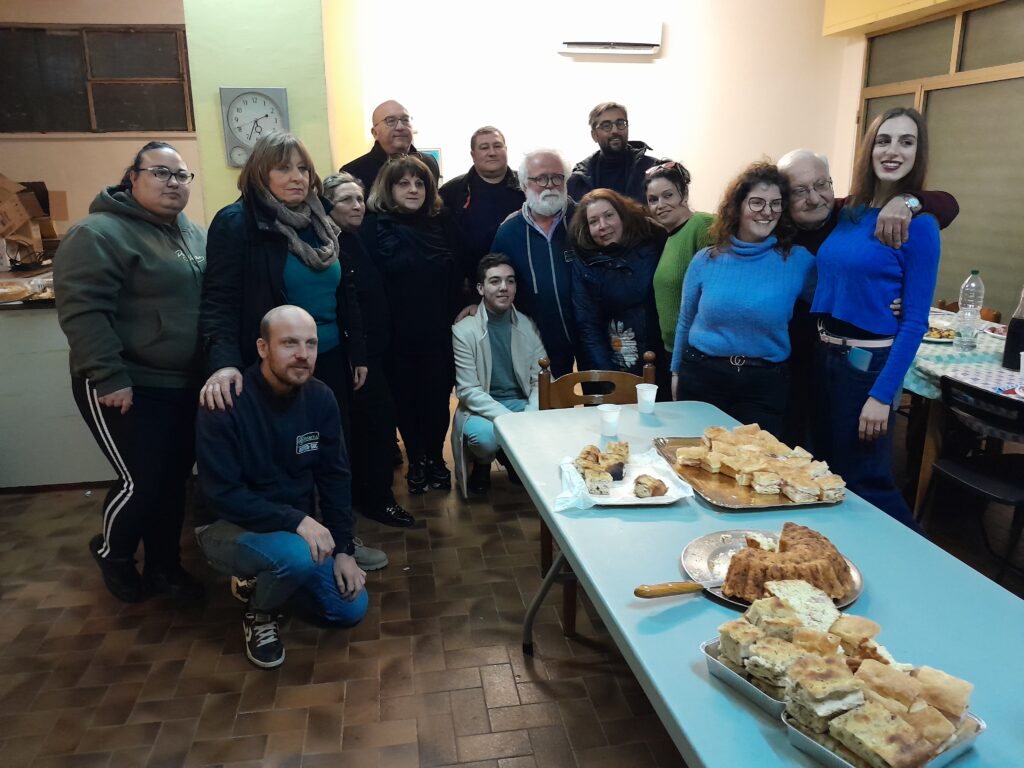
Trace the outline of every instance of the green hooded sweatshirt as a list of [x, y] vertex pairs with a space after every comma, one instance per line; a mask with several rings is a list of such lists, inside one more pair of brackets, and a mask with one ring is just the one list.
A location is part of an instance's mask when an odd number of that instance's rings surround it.
[[202, 227], [193, 224], [180, 212], [172, 225], [164, 222], [143, 207], [121, 186], [103, 189], [90, 206], [90, 214], [70, 229], [57, 251], [54, 262], [54, 289], [59, 322], [70, 344], [70, 368], [73, 376], [89, 379], [101, 396], [131, 386], [174, 388], [197, 386], [202, 372], [198, 326], [199, 308], [205, 259], [206, 234]]

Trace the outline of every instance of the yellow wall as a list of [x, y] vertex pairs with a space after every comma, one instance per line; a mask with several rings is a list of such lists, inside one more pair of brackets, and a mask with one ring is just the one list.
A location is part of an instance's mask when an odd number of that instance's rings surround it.
[[219, 87], [285, 87], [288, 91], [290, 128], [308, 148], [321, 175], [331, 169], [331, 164], [321, 7], [319, 0], [185, 0], [184, 4], [195, 119], [208, 219], [239, 196], [236, 185], [239, 170], [228, 165], [225, 157], [219, 95]]
[[323, 176], [328, 175], [328, 170], [336, 170], [346, 161], [364, 153], [372, 142], [368, 130], [370, 113], [364, 110], [361, 85], [363, 73], [359, 56], [359, 47], [354, 43], [352, 31], [360, 27], [360, 3], [347, 0], [324, 0], [322, 7], [324, 49], [328, 100], [327, 104], [328, 112], [332, 161], [330, 169], [320, 170]]
[[946, 11], [973, 4], [967, 0], [825, 0], [825, 15], [823, 30], [825, 35], [876, 32], [904, 24]]

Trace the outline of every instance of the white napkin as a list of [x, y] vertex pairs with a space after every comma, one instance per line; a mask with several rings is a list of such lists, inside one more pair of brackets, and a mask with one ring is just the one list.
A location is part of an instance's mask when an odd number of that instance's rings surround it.
[[[595, 500], [587, 490], [585, 481], [574, 465], [575, 459], [567, 456], [562, 459], [560, 464], [562, 483], [562, 492], [555, 498], [554, 511], [563, 511], [567, 509], [588, 509], [595, 506]], [[659, 476], [668, 483], [674, 483], [673, 490], [681, 497], [693, 497], [693, 491], [690, 485], [680, 478], [654, 447], [644, 453], [630, 456], [629, 465], [640, 467], [657, 467]]]

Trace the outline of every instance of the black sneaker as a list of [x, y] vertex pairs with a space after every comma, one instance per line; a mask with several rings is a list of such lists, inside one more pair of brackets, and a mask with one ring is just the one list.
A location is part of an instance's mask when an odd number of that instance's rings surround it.
[[471, 473], [467, 481], [467, 487], [469, 492], [476, 495], [486, 495], [491, 487], [490, 477], [491, 465], [489, 464], [474, 463]]
[[135, 558], [119, 558], [101, 557], [98, 552], [104, 544], [103, 534], [98, 534], [89, 541], [89, 549], [101, 571], [105, 586], [112, 595], [123, 602], [133, 603], [142, 601], [146, 596], [141, 576], [135, 566]]
[[173, 598], [192, 601], [197, 601], [204, 598], [206, 592], [204, 584], [178, 564], [168, 569], [157, 569], [147, 568], [142, 576], [143, 587], [148, 595], [167, 595]]
[[426, 492], [428, 485], [425, 462], [419, 461], [413, 462], [411, 459], [406, 479], [409, 493], [413, 495], [419, 495]]
[[433, 489], [450, 491], [452, 485], [451, 474], [443, 459], [433, 459], [427, 461], [426, 468], [426, 475], [429, 486]]
[[[395, 502], [392, 502], [382, 506], [370, 505], [363, 507], [363, 514], [367, 517], [388, 526], [404, 528], [414, 526], [415, 520], [405, 509]], [[425, 480], [424, 482], [424, 491], [420, 491], [421, 493], [425, 491]]]
[[522, 481], [515, 470], [504, 451], [499, 449], [496, 458], [500, 465], [506, 469], [509, 481], [513, 484], [520, 486], [522, 486]]
[[285, 656], [285, 651], [280, 639], [277, 619], [275, 615], [251, 611], [247, 611], [243, 618], [243, 626], [246, 654], [250, 661], [257, 666], [265, 669], [276, 668], [283, 663]]

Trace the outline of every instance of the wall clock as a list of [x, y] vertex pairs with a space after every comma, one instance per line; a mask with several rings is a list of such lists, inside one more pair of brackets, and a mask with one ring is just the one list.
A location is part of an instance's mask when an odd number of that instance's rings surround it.
[[243, 166], [258, 139], [271, 132], [289, 130], [287, 95], [286, 88], [262, 87], [240, 88], [220, 87], [220, 97], [227, 163], [234, 168]]

